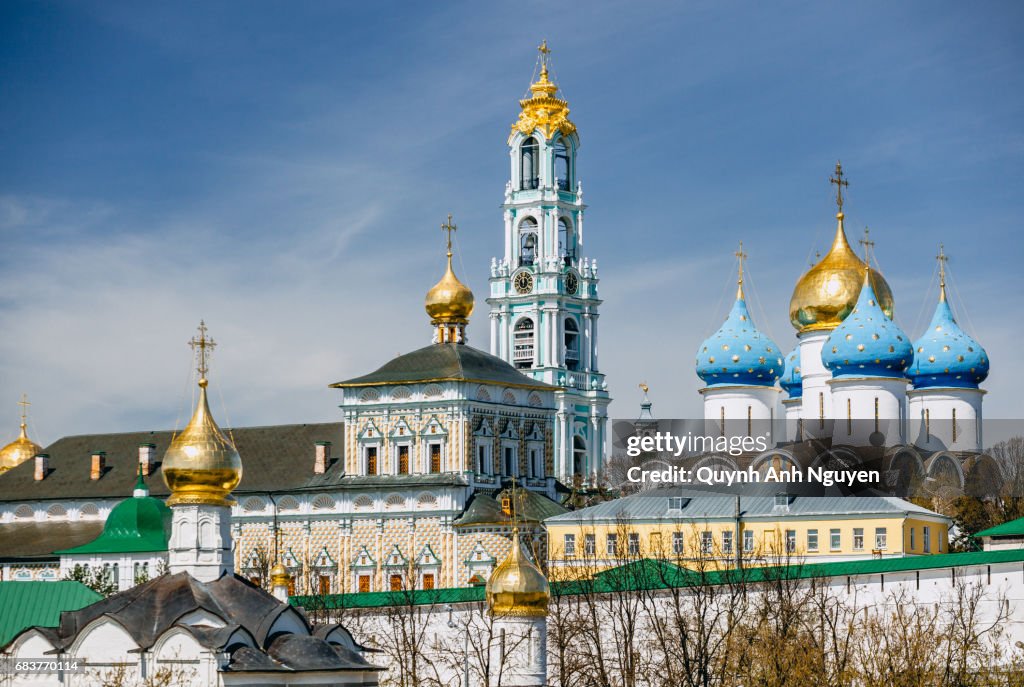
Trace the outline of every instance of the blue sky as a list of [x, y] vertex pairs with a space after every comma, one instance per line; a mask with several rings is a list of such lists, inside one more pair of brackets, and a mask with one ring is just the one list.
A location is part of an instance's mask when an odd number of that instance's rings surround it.
[[441, 219], [451, 211], [458, 225], [456, 269], [478, 296], [469, 342], [486, 349], [486, 281], [490, 257], [501, 249], [501, 203], [508, 167], [505, 140], [534, 68], [537, 42], [545, 38], [583, 143], [578, 164], [588, 206], [584, 253], [599, 259], [602, 276], [601, 358], [620, 417], [636, 413], [639, 381], [647, 380], [658, 416], [688, 417], [701, 413], [693, 351], [725, 318], [731, 299], [737, 240], [745, 241], [755, 320], [787, 351], [796, 341], [786, 313], [793, 284], [835, 232], [829, 172], [840, 158], [851, 182], [846, 210], [852, 240], [870, 225], [878, 261], [896, 295], [897, 322], [916, 338], [931, 315], [937, 292], [934, 256], [941, 241], [951, 257], [954, 305], [962, 324], [986, 346], [992, 360], [986, 416], [1022, 418], [1019, 297], [1022, 293], [1021, 180], [1024, 169], [1024, 11], [1018, 3], [888, 2], [370, 3], [6, 3], [0, 6], [0, 230], [0, 430], [16, 432], [18, 398], [24, 390], [33, 400], [31, 430], [44, 443], [68, 434], [178, 426], [188, 414], [189, 338], [202, 317], [219, 343], [213, 365], [215, 411], [224, 423], [244, 425], [337, 420], [336, 395], [326, 384], [374, 369], [395, 354], [424, 346], [431, 337], [421, 298], [443, 270]]

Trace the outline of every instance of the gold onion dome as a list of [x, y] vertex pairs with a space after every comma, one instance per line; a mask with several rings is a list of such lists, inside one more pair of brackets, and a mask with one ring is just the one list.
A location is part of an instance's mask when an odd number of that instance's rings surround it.
[[[227, 506], [235, 502], [228, 496], [240, 482], [242, 475], [242, 463], [235, 445], [216, 424], [209, 409], [207, 398], [207, 379], [201, 375], [198, 384], [200, 388], [199, 399], [193, 416], [182, 432], [174, 437], [165, 455], [161, 471], [165, 482], [171, 492], [166, 505], [191, 504], [203, 504]], [[201, 337], [191, 343], [200, 348], [200, 374], [204, 375], [206, 370], [206, 349], [213, 346], [213, 342], [205, 337], [205, 325], [200, 324]]]
[[[857, 302], [864, 279], [865, 263], [850, 247], [845, 234], [843, 212], [836, 214], [838, 224], [835, 237], [828, 254], [799, 279], [794, 289], [790, 305], [790, 317], [792, 325], [801, 332], [835, 329], [852, 311]], [[891, 319], [894, 305], [891, 289], [879, 272], [870, 268], [869, 279], [882, 311]]]
[[269, 574], [272, 586], [287, 586], [291, 579], [291, 577], [286, 567], [279, 561], [270, 569]]
[[447, 323], [466, 324], [474, 308], [474, 297], [472, 291], [455, 277], [452, 267], [452, 254], [450, 248], [447, 254], [447, 269], [441, 280], [427, 292], [425, 300], [425, 308], [433, 324]]
[[42, 451], [42, 447], [29, 439], [27, 435], [26, 424], [23, 419], [20, 425], [20, 432], [19, 437], [5, 446], [0, 451], [0, 473], [12, 468], [32, 458]]
[[517, 529], [513, 529], [513, 543], [509, 554], [497, 567], [491, 575], [486, 585], [486, 597], [491, 613], [497, 616], [541, 617], [547, 615], [550, 596], [550, 586], [542, 571], [530, 560], [522, 547]]

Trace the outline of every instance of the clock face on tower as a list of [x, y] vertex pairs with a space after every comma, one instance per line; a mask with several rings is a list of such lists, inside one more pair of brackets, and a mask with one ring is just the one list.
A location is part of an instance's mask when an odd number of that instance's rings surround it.
[[567, 293], [571, 295], [575, 295], [577, 293], [579, 284], [578, 279], [575, 273], [569, 272], [566, 277], [565, 281], [565, 285]]
[[527, 271], [521, 271], [514, 276], [514, 286], [517, 292], [521, 294], [528, 294], [533, 290], [534, 280], [532, 274]]

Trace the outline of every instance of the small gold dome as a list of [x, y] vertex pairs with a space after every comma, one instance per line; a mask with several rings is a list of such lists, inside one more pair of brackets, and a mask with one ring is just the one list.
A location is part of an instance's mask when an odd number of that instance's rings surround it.
[[291, 577], [286, 567], [280, 562], [278, 562], [270, 569], [269, 574], [272, 586], [287, 586], [291, 579]]
[[447, 257], [447, 269], [441, 280], [427, 292], [425, 300], [425, 308], [433, 324], [447, 323], [466, 324], [474, 308], [474, 297], [472, 291], [457, 279], [452, 268], [452, 254], [449, 250]]
[[20, 433], [18, 438], [0, 449], [0, 473], [4, 472], [32, 458], [42, 451], [42, 447], [32, 441], [27, 437], [26, 426], [24, 420], [20, 426]]
[[[843, 221], [844, 216], [841, 211], [837, 215], [838, 225], [834, 241], [827, 255], [799, 279], [794, 289], [790, 305], [790, 317], [792, 325], [801, 332], [835, 329], [853, 309], [857, 301], [864, 279], [865, 264], [852, 250], [846, 238]], [[872, 268], [870, 272], [870, 280], [880, 306], [888, 317], [892, 317], [894, 304], [891, 289], [881, 274]]]
[[530, 561], [521, 544], [517, 529], [513, 529], [513, 544], [509, 554], [492, 573], [486, 585], [486, 597], [491, 613], [496, 616], [542, 617], [547, 615], [550, 596], [550, 586], [542, 571]]
[[171, 492], [166, 505], [187, 504], [206, 504], [227, 506], [235, 502], [228, 496], [242, 478], [242, 463], [236, 447], [217, 425], [211, 415], [207, 400], [207, 380], [203, 377], [199, 381], [200, 391], [199, 400], [195, 412], [188, 425], [172, 441], [165, 455], [161, 470], [164, 480]]

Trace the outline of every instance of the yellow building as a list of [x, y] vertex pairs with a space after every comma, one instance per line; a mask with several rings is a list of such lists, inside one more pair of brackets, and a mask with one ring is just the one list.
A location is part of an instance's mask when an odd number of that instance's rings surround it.
[[665, 487], [545, 519], [549, 545], [549, 567], [553, 579], [579, 577], [642, 558], [665, 560], [691, 568], [734, 566], [739, 558], [747, 565], [835, 561], [947, 553], [950, 518], [895, 497], [805, 497], [786, 494], [737, 497]]

